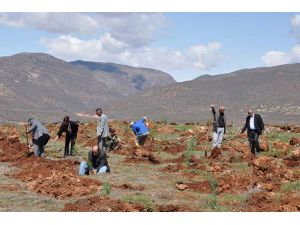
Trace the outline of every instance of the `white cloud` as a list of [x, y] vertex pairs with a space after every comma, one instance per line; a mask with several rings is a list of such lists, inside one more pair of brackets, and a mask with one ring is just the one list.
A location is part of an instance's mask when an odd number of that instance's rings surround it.
[[[273, 66], [285, 64], [294, 63], [299, 63], [300, 61], [300, 44], [296, 44], [289, 52], [285, 52], [273, 50], [268, 52], [264, 55], [261, 57], [262, 61], [265, 66]], [[293, 35], [300, 41], [300, 14], [295, 14], [291, 19], [291, 26]]]
[[293, 47], [290, 52], [272, 51], [266, 53], [262, 58], [264, 65], [269, 66], [273, 66], [285, 64], [294, 63], [299, 63], [300, 61], [300, 45], [297, 45]]
[[291, 63], [292, 59], [292, 56], [290, 54], [278, 51], [269, 51], [271, 52], [267, 52], [263, 57], [262, 55], [262, 60], [265, 66], [274, 66]]
[[222, 54], [219, 51], [221, 47], [221, 45], [222, 44], [214, 42], [216, 43], [209, 43], [207, 46], [203, 45], [198, 45], [190, 47], [187, 52], [187, 56], [188, 60], [192, 62], [194, 67], [199, 69], [201, 70], [205, 70], [209, 69], [218, 65], [223, 58]]
[[167, 23], [166, 17], [161, 13], [99, 13], [95, 16], [101, 27], [106, 27], [111, 35], [116, 39], [121, 40], [127, 43], [133, 47], [142, 47], [147, 45], [152, 42], [159, 31], [159, 29], [165, 27]]
[[165, 26], [167, 22], [166, 17], [161, 13], [0, 13], [0, 24], [7, 26], [22, 27], [28, 27], [40, 30], [42, 30], [63, 35], [91, 35], [99, 36], [105, 32], [110, 33], [111, 37], [118, 41], [123, 42], [133, 47], [143, 47], [154, 41], [159, 29]]
[[87, 14], [77, 13], [0, 13], [0, 23], [7, 26], [24, 27], [29, 27], [50, 32], [64, 34], [73, 34], [71, 33], [89, 34], [93, 33], [99, 29], [99, 26], [96, 20]]
[[48, 47], [50, 53], [60, 57], [61, 58], [68, 60], [74, 60], [84, 58], [87, 60], [94, 60], [98, 58], [102, 54], [103, 50], [102, 44], [100, 40], [96, 40], [94, 39], [86, 41], [78, 39], [78, 38], [70, 36], [61, 36], [57, 38], [49, 40], [50, 39], [42, 39], [41, 42], [44, 45]]
[[292, 32], [296, 37], [297, 38], [299, 39], [300, 37], [300, 14], [296, 14], [298, 15], [294, 15], [291, 19]]
[[119, 53], [125, 50], [128, 46], [125, 42], [120, 41], [112, 37], [110, 33], [106, 33], [100, 40], [103, 44], [104, 49], [109, 52], [114, 53]]
[[211, 43], [207, 45], [201, 45], [193, 46], [184, 51], [180, 51], [175, 49], [142, 47], [143, 48], [132, 48], [124, 43], [115, 39], [108, 33], [107, 33], [98, 40], [94, 39], [90, 40], [84, 40], [71, 36], [61, 36], [55, 39], [44, 39], [40, 42], [48, 48], [50, 53], [60, 58], [67, 60], [76, 60], [78, 59], [95, 61], [110, 62], [125, 64], [132, 66], [143, 67], [148, 67], [167, 71], [174, 70], [188, 69], [195, 68], [199, 70], [207, 70], [217, 66], [222, 60], [222, 56], [220, 53], [221, 44], [217, 43]]
[[198, 45], [182, 50], [160, 47], [153, 48], [151, 45], [159, 35], [166, 31], [164, 29], [168, 23], [166, 16], [162, 13], [0, 13], [0, 25], [30, 28], [49, 32], [60, 35], [55, 38], [43, 38], [40, 43], [47, 48], [49, 53], [66, 60], [75, 60], [79, 59], [95, 61], [112, 62], [134, 66], [155, 68], [168, 71], [186, 69], [208, 70], [219, 65], [222, 60], [222, 56], [220, 53], [221, 45], [218, 43], [210, 43], [207, 45]]

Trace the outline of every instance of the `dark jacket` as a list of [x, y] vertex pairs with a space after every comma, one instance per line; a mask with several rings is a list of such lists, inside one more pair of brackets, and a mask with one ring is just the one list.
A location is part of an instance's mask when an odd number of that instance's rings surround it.
[[104, 151], [100, 151], [99, 155], [95, 156], [92, 152], [91, 150], [88, 154], [88, 160], [91, 164], [93, 168], [94, 169], [98, 171], [101, 167], [106, 166], [107, 168], [107, 172], [110, 172], [110, 168], [108, 164], [107, 157], [106, 153]]
[[214, 131], [217, 132], [217, 128], [220, 127], [220, 128], [224, 128], [224, 135], [226, 132], [226, 118], [224, 113], [223, 115], [219, 113], [219, 115], [217, 119], [216, 117], [216, 113], [215, 108], [212, 108], [213, 120], [214, 118], [213, 127]]
[[77, 136], [77, 135], [79, 124], [73, 121], [70, 121], [70, 123], [66, 125], [67, 124], [62, 123], [62, 124], [57, 134], [58, 138], [59, 136], [59, 139], [64, 131], [68, 137], [69, 136], [71, 138], [76, 138]]
[[[258, 134], [261, 135], [263, 130], [264, 130], [264, 125], [261, 115], [257, 114], [254, 114], [254, 125]], [[250, 133], [250, 119], [252, 115], [248, 115], [246, 119], [246, 122], [241, 132], [243, 133], [247, 128], [247, 130], [248, 136]]]

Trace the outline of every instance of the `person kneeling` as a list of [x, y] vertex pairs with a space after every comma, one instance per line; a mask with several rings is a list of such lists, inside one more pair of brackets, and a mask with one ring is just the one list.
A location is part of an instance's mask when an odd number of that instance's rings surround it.
[[88, 154], [88, 162], [85, 162], [85, 161], [80, 164], [79, 173], [79, 175], [89, 175], [90, 170], [92, 174], [96, 174], [96, 173], [100, 174], [101, 173], [105, 173], [110, 172], [110, 168], [108, 164], [107, 157], [106, 153], [103, 151], [99, 151], [99, 147], [96, 145], [92, 147], [92, 152], [91, 150]]

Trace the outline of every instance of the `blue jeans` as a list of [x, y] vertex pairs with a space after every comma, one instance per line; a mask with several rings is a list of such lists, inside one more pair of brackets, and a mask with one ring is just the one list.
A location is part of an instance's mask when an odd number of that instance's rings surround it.
[[[79, 169], [79, 175], [85, 175], [87, 170], [89, 169], [87, 162], [83, 161], [85, 162], [81, 162]], [[102, 166], [97, 172], [98, 174], [105, 173], [107, 172], [107, 168], [106, 166]], [[94, 167], [93, 169], [95, 169]]]

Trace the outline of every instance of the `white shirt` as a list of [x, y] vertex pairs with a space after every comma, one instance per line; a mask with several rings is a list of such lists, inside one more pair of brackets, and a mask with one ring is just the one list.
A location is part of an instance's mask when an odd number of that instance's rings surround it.
[[250, 128], [251, 130], [255, 130], [254, 119], [254, 114], [253, 114], [250, 119], [249, 124], [250, 124]]

